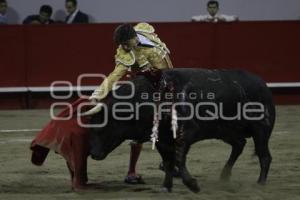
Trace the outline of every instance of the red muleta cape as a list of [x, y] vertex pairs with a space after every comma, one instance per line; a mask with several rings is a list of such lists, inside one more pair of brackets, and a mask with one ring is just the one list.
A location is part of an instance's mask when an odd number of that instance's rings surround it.
[[[87, 156], [88, 152], [88, 129], [81, 127], [78, 123], [77, 118], [78, 106], [82, 103], [89, 103], [88, 99], [83, 98], [79, 98], [78, 100], [71, 104], [72, 110], [68, 107], [58, 114], [57, 117], [63, 118], [72, 115], [72, 118], [68, 120], [57, 120], [53, 119], [40, 131], [32, 142], [30, 148], [33, 151], [31, 160], [33, 164], [38, 165], [42, 165], [45, 160], [50, 149], [53, 150], [63, 156], [72, 169], [75, 170], [76, 160], [82, 156]], [[81, 117], [81, 121], [86, 124], [88, 121], [89, 117]], [[86, 110], [88, 106], [85, 106], [85, 109], [80, 112], [83, 112]]]

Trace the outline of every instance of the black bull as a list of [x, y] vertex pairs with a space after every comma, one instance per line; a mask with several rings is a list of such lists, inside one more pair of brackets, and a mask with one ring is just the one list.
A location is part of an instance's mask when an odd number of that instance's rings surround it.
[[[93, 128], [90, 135], [90, 151], [92, 158], [99, 160], [103, 159], [126, 139], [137, 140], [141, 142], [149, 141], [152, 132], [154, 113], [154, 105], [161, 106], [158, 112], [162, 114], [159, 124], [158, 142], [156, 146], [162, 158], [166, 172], [163, 187], [171, 192], [172, 187], [172, 171], [175, 165], [178, 167], [184, 184], [196, 193], [200, 190], [196, 180], [191, 176], [186, 167], [186, 157], [191, 145], [198, 141], [206, 139], [220, 139], [232, 146], [232, 152], [221, 174], [222, 179], [229, 179], [233, 165], [241, 154], [246, 143], [246, 138], [252, 137], [255, 144], [255, 153], [259, 157], [261, 172], [257, 183], [263, 184], [265, 183], [272, 158], [269, 151], [268, 142], [275, 122], [275, 109], [270, 91], [262, 79], [252, 74], [241, 70], [216, 70], [194, 69], [177, 69], [163, 71], [159, 89], [155, 88], [148, 79], [143, 76], [139, 76], [132, 80], [135, 89], [133, 97], [125, 100], [109, 95], [106, 100], [107, 110], [103, 110], [92, 117], [91, 124], [98, 124], [104, 122], [104, 113], [107, 113], [107, 124], [101, 128]], [[172, 118], [170, 108], [173, 104], [176, 108], [178, 119], [177, 136], [174, 140], [171, 128], [171, 122]], [[122, 97], [131, 94], [131, 86], [123, 85], [115, 92]], [[116, 115], [123, 119], [116, 119]], [[129, 119], [124, 120], [125, 116]]]

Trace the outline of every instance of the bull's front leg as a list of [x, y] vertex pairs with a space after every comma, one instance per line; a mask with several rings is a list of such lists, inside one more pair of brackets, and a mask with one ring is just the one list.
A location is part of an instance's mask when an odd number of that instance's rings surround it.
[[186, 141], [188, 141], [188, 136], [192, 138], [193, 134], [189, 132], [184, 132], [184, 124], [180, 124], [175, 144], [176, 154], [175, 161], [176, 159], [176, 165], [178, 168], [182, 178], [183, 183], [192, 191], [196, 193], [200, 191], [198, 184], [196, 179], [192, 177], [188, 170], [186, 166], [186, 156], [189, 151], [190, 147], [190, 144]]
[[192, 177], [186, 166], [186, 155], [189, 150], [190, 146], [188, 145], [182, 145], [180, 146], [176, 146], [176, 164], [179, 170], [179, 172], [181, 175], [183, 183], [192, 191], [196, 193], [200, 191], [200, 189], [199, 187], [196, 179]]
[[167, 144], [164, 144], [160, 142], [159, 141], [156, 145], [157, 149], [161, 156], [162, 157], [165, 174], [162, 191], [171, 192], [172, 192], [173, 182], [173, 171], [175, 164], [175, 158], [174, 153], [175, 155], [175, 150], [174, 146], [171, 146]]

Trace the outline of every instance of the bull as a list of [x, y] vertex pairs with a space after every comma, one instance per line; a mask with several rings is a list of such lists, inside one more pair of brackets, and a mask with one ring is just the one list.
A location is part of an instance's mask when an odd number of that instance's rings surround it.
[[[272, 159], [268, 145], [275, 121], [275, 109], [270, 91], [263, 80], [255, 75], [242, 70], [217, 70], [177, 68], [163, 71], [159, 84], [159, 88], [155, 87], [145, 76], [138, 76], [130, 82], [135, 86], [123, 85], [116, 91], [117, 96], [110, 94], [102, 105], [102, 110], [93, 116], [90, 123], [97, 127], [91, 128], [89, 138], [90, 154], [93, 159], [102, 160], [125, 140], [129, 139], [144, 142], [148, 141], [153, 134], [153, 127], [158, 128], [156, 147], [162, 158], [165, 172], [163, 187], [165, 191], [172, 191], [173, 181], [172, 169], [177, 166], [184, 184], [195, 193], [200, 191], [197, 180], [192, 177], [186, 166], [186, 158], [192, 144], [205, 139], [219, 139], [232, 146], [232, 152], [221, 173], [221, 178], [227, 181], [230, 177], [232, 169], [236, 161], [242, 152], [246, 143], [246, 139], [252, 137], [255, 145], [255, 152], [259, 159], [260, 167], [259, 184], [265, 184]], [[155, 123], [159, 119], [159, 124]]]

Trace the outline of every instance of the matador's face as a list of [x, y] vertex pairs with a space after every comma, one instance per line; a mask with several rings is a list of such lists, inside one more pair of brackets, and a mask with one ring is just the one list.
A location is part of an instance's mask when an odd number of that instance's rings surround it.
[[135, 48], [136, 48], [139, 42], [138, 38], [137, 36], [129, 40], [122, 44], [121, 43], [122, 48], [126, 51], [130, 51]]

